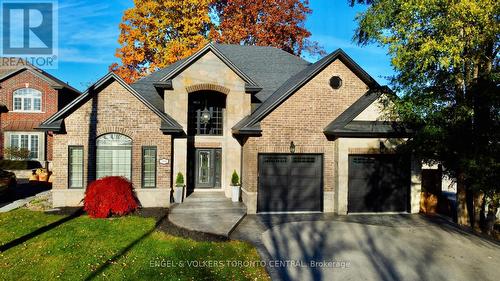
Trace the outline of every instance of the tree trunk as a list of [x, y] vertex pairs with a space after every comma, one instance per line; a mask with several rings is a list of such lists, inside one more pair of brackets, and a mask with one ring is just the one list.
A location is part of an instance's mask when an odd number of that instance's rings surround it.
[[458, 178], [457, 179], [457, 202], [456, 200], [457, 207], [457, 222], [459, 225], [471, 227], [471, 223], [468, 210], [467, 197], [467, 189], [463, 174], [459, 174]]
[[485, 215], [484, 193], [478, 191], [474, 193], [473, 207], [474, 211], [474, 218], [471, 224], [473, 228], [476, 232], [481, 232], [483, 228], [485, 220], [484, 221]]

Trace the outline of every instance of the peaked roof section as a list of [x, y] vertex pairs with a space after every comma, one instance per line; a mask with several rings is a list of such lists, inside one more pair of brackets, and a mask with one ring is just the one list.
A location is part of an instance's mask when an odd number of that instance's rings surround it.
[[4, 59], [15, 60], [17, 61], [17, 65], [14, 67], [4, 67], [0, 65], [0, 81], [2, 81], [25, 70], [29, 71], [42, 79], [46, 81], [55, 89], [59, 89], [66, 88], [77, 93], [81, 92], [68, 84], [62, 81], [43, 70], [29, 63], [22, 59], [18, 58], [4, 58], [0, 57], [0, 60]]
[[275, 47], [254, 46], [223, 44], [217, 44], [211, 43], [203, 49], [189, 57], [179, 61], [155, 72], [139, 80], [131, 86], [154, 104], [163, 106], [162, 89], [158, 90], [159, 86], [172, 85], [170, 80], [162, 81], [169, 77], [175, 77], [175, 72], [181, 71], [193, 63], [201, 56], [210, 50], [215, 50], [214, 53], [223, 57], [225, 63], [231, 65], [243, 74], [256, 84], [252, 85], [247, 83], [247, 90], [250, 92], [256, 92], [254, 97], [263, 102], [291, 77], [310, 65], [310, 63], [300, 58]]
[[324, 131], [325, 135], [335, 137], [371, 137], [410, 136], [413, 132], [401, 123], [394, 121], [354, 121], [354, 119], [372, 104], [378, 100], [383, 94], [392, 94], [386, 86], [378, 89], [371, 89], [334, 120], [334, 121], [327, 126]]
[[252, 78], [250, 78], [247, 74], [241, 70], [220, 51], [213, 43], [209, 43], [204, 47], [194, 54], [175, 66], [172, 70], [163, 77], [160, 81], [165, 81], [170, 80], [177, 76], [181, 72], [188, 67], [194, 62], [210, 51], [213, 53], [229, 67], [241, 78], [246, 82], [248, 88], [257, 89], [262, 89]]
[[86, 90], [80, 97], [76, 99], [61, 110], [42, 123], [37, 129], [45, 130], [58, 131], [62, 130], [63, 125], [63, 121], [66, 117], [77, 109], [90, 99], [93, 95], [98, 94], [96, 90], [111, 80], [115, 80], [119, 83], [133, 95], [162, 119], [161, 130], [166, 133], [179, 133], [183, 131], [182, 127], [179, 123], [169, 116], [162, 110], [160, 110], [154, 105], [114, 73], [110, 72]]
[[225, 56], [261, 86], [262, 90], [254, 95], [255, 97], [262, 102], [269, 98], [277, 90], [289, 79], [304, 69], [311, 65], [311, 63], [299, 57], [274, 47], [252, 46], [240, 45], [215, 44], [216, 48], [222, 52]]
[[380, 85], [366, 72], [341, 49], [337, 49], [337, 50], [313, 64], [307, 67], [289, 79], [275, 92], [256, 110], [253, 113], [242, 120], [233, 127], [233, 133], [238, 134], [241, 132], [256, 131], [255, 128], [258, 127], [258, 123], [273, 110], [323, 70], [335, 60], [339, 59], [365, 83], [372, 89], [380, 88]]

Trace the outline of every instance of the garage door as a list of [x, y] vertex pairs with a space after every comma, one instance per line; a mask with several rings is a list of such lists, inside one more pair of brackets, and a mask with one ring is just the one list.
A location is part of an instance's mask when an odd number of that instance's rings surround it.
[[400, 155], [349, 155], [349, 162], [348, 202], [348, 212], [352, 213], [359, 212], [405, 212], [408, 210], [409, 200], [410, 176], [410, 162], [408, 157]]
[[257, 204], [258, 212], [318, 212], [322, 211], [322, 168], [323, 155], [299, 154], [261, 154], [259, 157], [259, 179], [258, 200]]

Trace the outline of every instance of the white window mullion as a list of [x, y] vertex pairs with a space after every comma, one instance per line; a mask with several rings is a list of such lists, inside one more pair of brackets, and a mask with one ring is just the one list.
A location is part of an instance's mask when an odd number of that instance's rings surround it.
[[30, 152], [29, 157], [29, 159], [33, 159], [34, 160], [39, 159], [40, 151], [40, 140], [41, 142], [39, 135], [35, 134], [11, 134], [10, 137], [10, 148], [26, 149]]
[[14, 91], [13, 96], [13, 105], [14, 111], [29, 112], [42, 112], [42, 93], [36, 89], [28, 88], [18, 89], [18, 90]]

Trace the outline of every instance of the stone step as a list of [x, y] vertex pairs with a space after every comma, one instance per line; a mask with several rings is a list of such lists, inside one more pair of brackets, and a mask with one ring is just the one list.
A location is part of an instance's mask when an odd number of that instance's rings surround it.
[[189, 197], [185, 199], [184, 202], [224, 202], [231, 201], [231, 200], [225, 197]]
[[171, 208], [171, 213], [175, 213], [186, 212], [192, 213], [217, 212], [229, 212], [233, 211], [240, 212], [245, 212], [245, 208], [244, 204], [240, 202], [238, 203], [234, 203], [228, 200], [226, 201], [216, 202], [212, 201], [196, 202], [185, 201], [184, 203], [176, 205]]
[[195, 192], [187, 197], [184, 201], [185, 202], [219, 202], [230, 201], [230, 199], [225, 196], [224, 192]]

